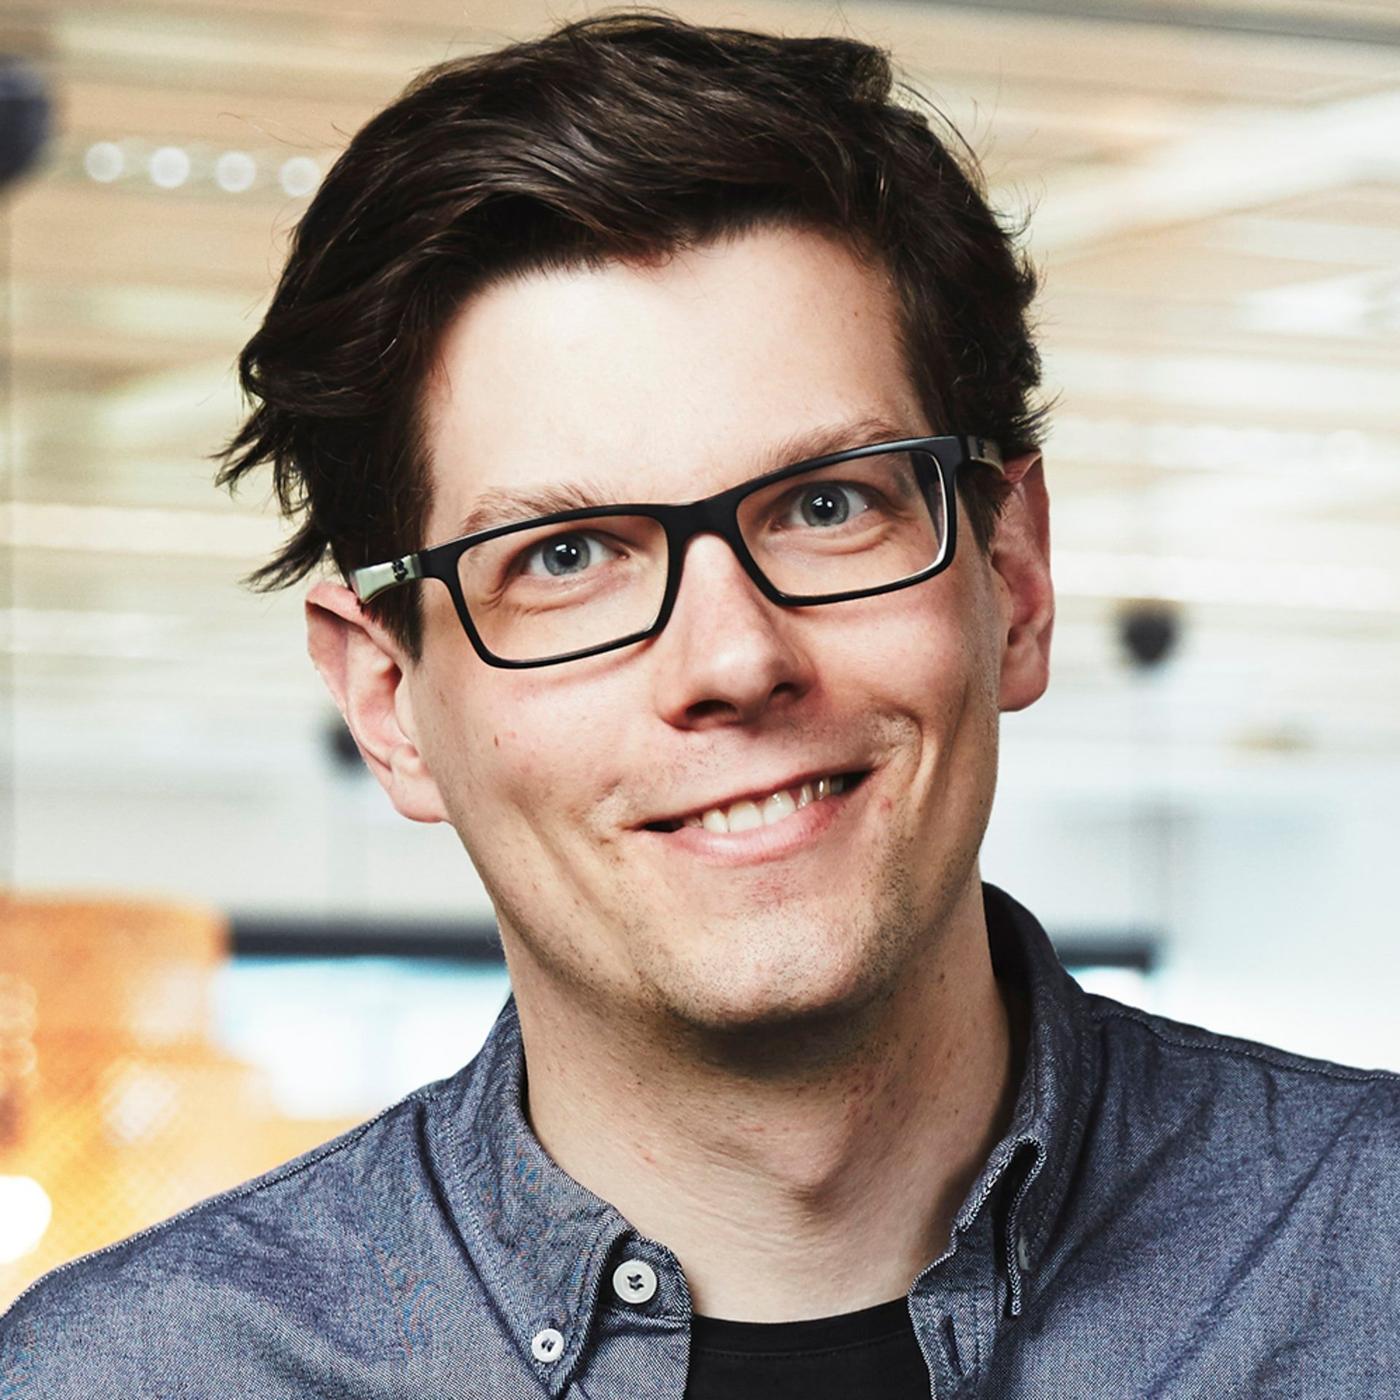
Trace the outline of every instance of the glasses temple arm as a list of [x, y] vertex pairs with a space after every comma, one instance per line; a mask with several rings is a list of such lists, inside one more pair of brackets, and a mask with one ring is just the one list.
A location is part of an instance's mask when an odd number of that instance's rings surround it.
[[403, 583], [423, 577], [419, 556], [415, 553], [383, 563], [350, 570], [349, 581], [361, 603], [366, 603], [378, 595]]
[[1039, 450], [1033, 450], [1016, 457], [1014, 466], [1008, 466], [997, 443], [990, 439], [979, 437], [969, 437], [964, 440], [966, 459], [974, 464], [992, 467], [1002, 476], [1008, 485], [1015, 485], [1039, 458]]

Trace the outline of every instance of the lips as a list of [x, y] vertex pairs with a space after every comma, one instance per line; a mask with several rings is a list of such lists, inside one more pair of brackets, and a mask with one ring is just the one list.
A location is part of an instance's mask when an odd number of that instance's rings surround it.
[[645, 824], [645, 829], [660, 832], [673, 832], [685, 827], [701, 827], [715, 833], [741, 832], [775, 824], [814, 802], [822, 802], [852, 789], [861, 782], [870, 770], [857, 769], [825, 773], [797, 779], [777, 787], [755, 789], [744, 795], [706, 804], [682, 813]]

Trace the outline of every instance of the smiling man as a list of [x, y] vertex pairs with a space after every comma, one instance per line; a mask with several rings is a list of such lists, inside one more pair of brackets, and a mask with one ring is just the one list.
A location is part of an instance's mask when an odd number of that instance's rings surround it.
[[786, 40], [623, 15], [432, 71], [355, 138], [306, 213], [271, 310], [241, 363], [256, 409], [229, 451], [229, 481], [270, 460], [299, 530], [265, 576], [286, 583], [333, 559], [307, 598], [310, 649], [369, 766], [404, 817], [454, 826], [495, 905], [514, 994], [478, 1059], [340, 1140], [36, 1285], [4, 1322], [3, 1395], [685, 1398], [780, 1397], [1378, 1395], [1397, 1367], [1395, 1274], [1372, 1238], [1396, 1227], [1396, 1080], [1215, 1036], [1081, 993], [1029, 912], [979, 880], [978, 853], [994, 795], [999, 714], [1031, 704], [1046, 687], [1053, 611], [1028, 273], [966, 173], [921, 117], [895, 104], [884, 56], [851, 40]]
[[[402, 813], [459, 830], [497, 907], [530, 1068], [529, 1121], [553, 1159], [680, 1256], [696, 1307], [725, 1318], [793, 1319], [889, 1301], [946, 1245], [954, 1212], [1009, 1118], [1011, 1070], [1007, 1013], [993, 977], [975, 856], [993, 795], [997, 709], [1027, 704], [1044, 688], [1051, 609], [1038, 459], [1031, 452], [1000, 466], [990, 446], [934, 436], [903, 359], [896, 299], [884, 274], [827, 233], [775, 223], [648, 260], [517, 273], [476, 294], [451, 323], [425, 390], [424, 443], [433, 485], [426, 537], [456, 541], [405, 563], [444, 571], [448, 587], [422, 588], [423, 636], [448, 639], [413, 662], [344, 585], [320, 582], [310, 593], [311, 649], [371, 764]], [[1015, 482], [991, 557], [954, 549], [954, 472], [989, 471]], [[635, 504], [700, 496], [714, 507], [647, 516]], [[568, 502], [565, 520], [540, 524], [539, 507]]]

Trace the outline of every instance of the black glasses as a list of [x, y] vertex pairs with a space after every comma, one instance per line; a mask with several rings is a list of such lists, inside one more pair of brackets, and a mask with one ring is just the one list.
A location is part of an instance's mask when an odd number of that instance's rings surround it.
[[470, 642], [484, 663], [520, 669], [579, 659], [646, 640], [664, 629], [677, 597], [687, 544], [696, 534], [713, 533], [725, 540], [764, 597], [783, 607], [807, 607], [873, 596], [914, 585], [936, 575], [953, 561], [956, 538], [956, 476], [960, 466], [977, 465], [1004, 471], [999, 448], [988, 439], [961, 435], [904, 439], [829, 454], [775, 470], [690, 504], [621, 504], [570, 510], [487, 529], [397, 559], [351, 571], [350, 581], [362, 603], [399, 584], [430, 577], [445, 582]]

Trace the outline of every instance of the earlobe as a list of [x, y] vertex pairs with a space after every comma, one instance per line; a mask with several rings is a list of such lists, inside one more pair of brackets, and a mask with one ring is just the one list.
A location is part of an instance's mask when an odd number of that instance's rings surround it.
[[1031, 453], [1007, 463], [1008, 477], [1015, 483], [1005, 503], [991, 546], [991, 565], [998, 579], [1005, 610], [1000, 683], [1000, 708], [1004, 711], [1021, 710], [1038, 699], [1048, 685], [1050, 649], [1054, 618], [1054, 596], [1050, 570], [1049, 504], [1040, 453]]
[[364, 613], [350, 588], [328, 581], [318, 581], [308, 593], [305, 606], [309, 654], [349, 728], [366, 763], [401, 815], [423, 823], [448, 820], [441, 796], [417, 745], [409, 686], [400, 649], [382, 627]]

